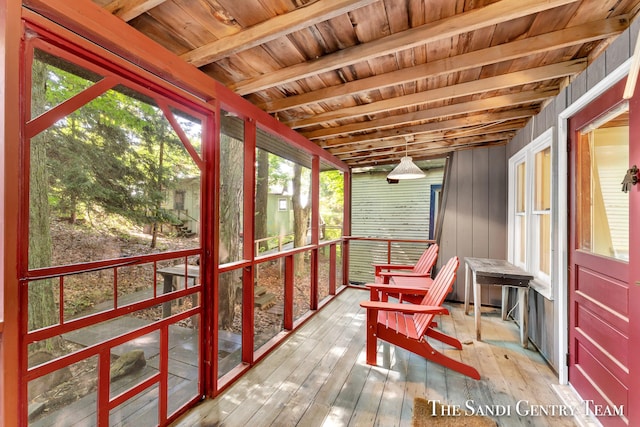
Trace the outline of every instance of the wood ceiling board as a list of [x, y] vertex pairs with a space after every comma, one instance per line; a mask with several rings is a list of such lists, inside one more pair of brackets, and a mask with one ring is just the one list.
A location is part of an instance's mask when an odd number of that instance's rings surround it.
[[216, 61], [221, 58], [259, 45], [294, 32], [302, 30], [344, 14], [351, 10], [360, 8], [377, 0], [334, 0], [330, 2], [315, 2], [306, 7], [293, 10], [285, 14], [281, 14], [270, 19], [262, 21], [239, 32], [229, 39], [222, 39], [199, 47], [193, 51], [183, 55], [183, 59], [197, 66]]
[[301, 132], [304, 136], [310, 139], [333, 136], [355, 132], [395, 126], [415, 122], [430, 120], [442, 117], [472, 113], [480, 111], [507, 107], [511, 107], [521, 104], [541, 101], [547, 98], [553, 97], [557, 94], [557, 90], [550, 91], [513, 93], [515, 94], [482, 99], [463, 103], [453, 104], [409, 114], [396, 115], [387, 118], [345, 125], [334, 128], [330, 128], [308, 132]]
[[246, 28], [260, 23], [266, 21], [275, 16], [273, 12], [268, 11], [261, 2], [254, 0], [216, 0], [215, 3], [218, 3], [222, 10], [240, 24], [241, 27]]
[[173, 53], [178, 54], [188, 51], [190, 49], [184, 40], [165, 30], [161, 24], [157, 22], [154, 18], [146, 14], [143, 14], [129, 23], [136, 28], [136, 30], [144, 34], [148, 38], [161, 45]]
[[538, 113], [539, 109], [511, 109], [511, 110], [495, 113], [470, 114], [463, 117], [453, 119], [438, 121], [417, 125], [412, 125], [386, 130], [377, 130], [369, 133], [340, 138], [327, 139], [316, 141], [323, 147], [338, 147], [355, 143], [360, 143], [421, 134], [437, 131], [444, 131], [459, 128], [463, 128], [471, 126], [485, 125], [494, 121], [518, 119], [531, 117]]
[[[436, 150], [468, 149], [497, 141], [461, 141], [485, 130], [483, 136], [514, 133], [567, 83], [567, 76], [582, 71], [585, 59], [591, 62], [629, 25], [629, 20], [640, 8], [640, 0], [582, 0], [578, 1], [496, 0], [168, 0], [129, 22], [176, 54], [192, 54], [199, 49], [211, 49], [199, 68], [289, 126], [298, 127], [318, 145], [344, 155], [361, 153], [369, 156], [348, 160], [349, 165], [384, 163], [403, 155], [403, 138], [412, 138], [411, 150], [415, 157], [433, 155], [434, 150], [426, 147], [441, 137], [456, 140]], [[573, 72], [523, 77], [530, 69], [533, 73], [578, 59], [584, 61]], [[322, 9], [328, 14], [310, 15], [310, 11]], [[131, 0], [127, 5], [138, 5], [142, 0]], [[107, 0], [94, 0], [104, 6]]]
[[258, 78], [250, 79], [231, 86], [232, 90], [242, 95], [318, 73], [346, 66], [357, 62], [392, 53], [400, 49], [405, 49], [428, 43], [432, 41], [444, 39], [462, 33], [485, 27], [526, 15], [574, 2], [576, 0], [549, 0], [542, 2], [535, 0], [503, 0], [480, 9], [475, 9], [460, 15], [453, 16], [399, 33], [384, 37], [368, 43], [347, 48], [306, 63], [302, 63], [273, 72]]
[[141, 15], [155, 7], [162, 4], [168, 0], [117, 0], [108, 3], [104, 7], [106, 10], [127, 22]]
[[426, 142], [414, 142], [407, 144], [402, 143], [389, 147], [375, 148], [375, 150], [365, 150], [355, 153], [344, 154], [337, 152], [339, 150], [328, 150], [343, 161], [365, 158], [375, 156], [383, 156], [387, 157], [391, 160], [398, 160], [406, 155], [414, 157], [425, 151], [436, 148], [442, 148], [473, 144], [479, 144], [483, 143], [508, 140], [512, 137], [514, 132], [500, 132], [491, 134], [477, 135], [468, 137], [452, 138], [443, 138]]
[[441, 75], [469, 69], [476, 70], [478, 67], [517, 58], [527, 57], [534, 54], [562, 48], [619, 34], [629, 25], [628, 20], [616, 18], [594, 22], [497, 46], [470, 52], [453, 57], [408, 68], [385, 74], [348, 82], [338, 86], [324, 88], [313, 92], [289, 97], [258, 105], [261, 109], [272, 112], [307, 104], [334, 97], [401, 84], [431, 76]]
[[176, 38], [182, 40], [185, 45], [192, 49], [204, 43], [207, 43], [216, 38], [208, 29], [201, 24], [195, 16], [202, 13], [202, 10], [198, 10], [194, 5], [187, 9], [182, 7], [174, 1], [167, 1], [146, 13], [151, 17], [168, 32], [169, 32]]
[[[468, 129], [464, 132], [437, 132], [421, 135], [415, 138], [408, 146], [410, 151], [420, 150], [427, 148], [427, 144], [436, 143], [440, 141], [453, 140], [464, 138], [482, 137], [497, 139], [502, 139], [502, 136], [495, 137], [491, 134], [499, 134], [504, 135], [506, 133], [512, 134], [524, 126], [525, 122], [521, 120], [514, 121], [485, 127], [478, 127], [474, 129]], [[407, 145], [404, 138], [396, 138], [364, 144], [352, 144], [338, 148], [326, 148], [333, 154], [344, 159], [346, 155], [350, 155], [354, 158], [357, 157], [358, 153], [395, 148], [403, 149]]]
[[358, 116], [375, 114], [380, 112], [394, 110], [435, 101], [450, 99], [517, 86], [548, 79], [554, 79], [558, 77], [576, 74], [585, 69], [587, 64], [586, 60], [575, 60], [563, 63], [550, 65], [533, 69], [476, 80], [452, 86], [443, 87], [425, 92], [414, 93], [409, 95], [401, 96], [368, 104], [351, 107], [345, 106], [338, 110], [314, 115], [309, 118], [284, 123], [293, 128], [301, 128], [311, 125]]
[[234, 20], [228, 20], [226, 16], [220, 16], [219, 9], [214, 8], [212, 4], [205, 0], [172, 0], [178, 5], [189, 12], [193, 19], [198, 21], [200, 25], [214, 36], [212, 42], [217, 39], [225, 38], [238, 33], [243, 28]]

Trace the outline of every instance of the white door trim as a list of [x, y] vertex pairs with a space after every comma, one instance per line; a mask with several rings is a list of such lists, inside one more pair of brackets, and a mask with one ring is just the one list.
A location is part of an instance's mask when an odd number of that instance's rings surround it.
[[557, 298], [556, 313], [558, 325], [558, 343], [559, 359], [558, 372], [560, 384], [568, 384], [568, 369], [567, 362], [569, 325], [568, 312], [569, 306], [568, 295], [568, 219], [568, 153], [567, 149], [568, 139], [568, 119], [590, 103], [628, 75], [632, 59], [630, 58], [604, 78], [577, 100], [558, 115], [557, 131], [558, 143], [558, 202], [558, 228], [559, 232], [558, 245], [556, 254], [558, 265], [567, 267], [558, 269], [555, 283], [557, 283]]

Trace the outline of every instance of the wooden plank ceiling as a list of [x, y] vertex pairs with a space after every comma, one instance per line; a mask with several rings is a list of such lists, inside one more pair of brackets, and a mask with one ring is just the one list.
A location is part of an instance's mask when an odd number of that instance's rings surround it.
[[353, 167], [395, 164], [406, 152], [416, 160], [441, 156], [451, 151], [506, 143], [533, 116], [630, 24], [638, 9], [640, 0], [223, 0], [93, 0], [97, 4], [216, 79]]

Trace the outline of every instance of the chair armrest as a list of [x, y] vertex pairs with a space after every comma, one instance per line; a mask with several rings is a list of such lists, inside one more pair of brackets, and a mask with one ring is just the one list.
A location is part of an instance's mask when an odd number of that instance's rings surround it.
[[414, 268], [414, 265], [404, 264], [384, 264], [374, 263], [376, 264], [371, 264], [375, 267], [377, 267], [385, 269], [410, 269]]
[[370, 289], [373, 290], [385, 292], [400, 293], [424, 295], [429, 291], [429, 288], [422, 286], [399, 286], [387, 284], [366, 284], [365, 286]]
[[409, 314], [425, 313], [426, 314], [446, 314], [449, 312], [446, 308], [439, 306], [431, 306], [411, 304], [396, 303], [392, 303], [376, 301], [360, 301], [360, 306], [366, 309], [370, 309], [386, 311], [394, 311]]
[[383, 277], [399, 276], [400, 277], [423, 277], [427, 278], [431, 276], [430, 272], [419, 272], [417, 273], [413, 272], [395, 271], [391, 271], [385, 272], [381, 271], [376, 275]]
[[394, 269], [405, 270], [410, 270], [414, 268], [414, 265], [400, 264], [372, 264], [375, 269], [375, 275], [377, 276], [383, 270], [390, 270]]

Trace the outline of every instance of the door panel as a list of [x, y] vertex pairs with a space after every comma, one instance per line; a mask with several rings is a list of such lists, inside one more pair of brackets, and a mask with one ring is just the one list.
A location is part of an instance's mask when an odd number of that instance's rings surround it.
[[629, 425], [629, 351], [630, 347], [629, 296], [629, 201], [627, 193], [622, 193], [620, 183], [629, 162], [629, 106], [621, 102], [625, 82], [620, 82], [569, 121], [570, 135], [570, 159], [569, 190], [570, 195], [569, 296], [569, 381], [584, 400], [592, 402], [591, 409], [598, 405], [612, 409], [623, 407], [624, 416], [609, 416], [597, 417], [604, 426]]

